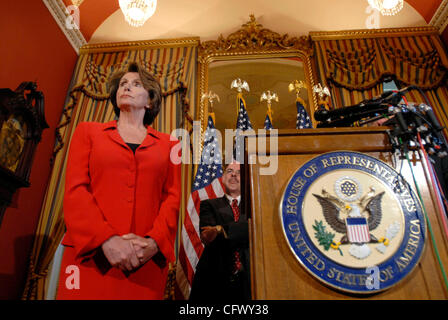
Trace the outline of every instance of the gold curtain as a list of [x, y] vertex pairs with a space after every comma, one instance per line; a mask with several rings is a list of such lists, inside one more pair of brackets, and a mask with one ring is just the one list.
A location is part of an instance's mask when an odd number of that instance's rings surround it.
[[[141, 64], [150, 72], [158, 77], [161, 84], [163, 95], [161, 111], [152, 125], [155, 129], [166, 133], [170, 133], [177, 128], [191, 129], [194, 109], [190, 102], [196, 102], [196, 66], [198, 38], [192, 38], [163, 42], [159, 41], [135, 43], [130, 46], [121, 49], [114, 45], [91, 46], [83, 51], [78, 59], [60, 122], [56, 129], [56, 138], [52, 163], [52, 171], [45, 195], [32, 250], [26, 284], [22, 299], [45, 299], [45, 284], [49, 267], [55, 252], [65, 232], [62, 207], [68, 146], [74, 130], [79, 122], [88, 121], [107, 122], [115, 118], [112, 106], [108, 99], [106, 84], [108, 78], [115, 71], [123, 68], [131, 62], [135, 61]], [[182, 170], [183, 188], [182, 194], [188, 194], [191, 176], [191, 166], [183, 166]]]
[[[428, 27], [401, 29], [365, 30], [330, 33], [313, 32], [310, 34], [315, 48], [317, 67], [320, 81], [330, 89], [332, 108], [338, 108], [352, 105], [373, 97], [382, 93], [382, 84], [386, 76], [392, 76], [401, 86], [416, 85], [423, 90], [442, 125], [447, 127], [448, 119], [446, 112], [446, 108], [448, 100], [448, 90], [446, 84], [448, 65], [448, 58], [435, 28]], [[414, 90], [407, 94], [408, 101], [419, 103], [427, 103], [425, 96]]]

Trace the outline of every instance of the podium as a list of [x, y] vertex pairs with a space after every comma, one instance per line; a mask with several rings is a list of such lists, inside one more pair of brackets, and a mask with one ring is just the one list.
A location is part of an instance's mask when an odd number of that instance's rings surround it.
[[[421, 259], [414, 269], [401, 281], [387, 290], [372, 294], [348, 293], [328, 286], [308, 272], [297, 260], [287, 243], [283, 232], [279, 209], [284, 190], [290, 178], [300, 167], [311, 159], [322, 154], [339, 150], [360, 152], [385, 162], [393, 168], [395, 160], [387, 133], [388, 127], [361, 128], [312, 129], [298, 130], [279, 130], [276, 136], [253, 134], [247, 134], [245, 138], [245, 159], [241, 174], [242, 185], [243, 209], [249, 217], [250, 251], [252, 298], [256, 300], [317, 300], [368, 299], [448, 299], [448, 293], [429, 230], [428, 231]], [[436, 203], [427, 165], [424, 159], [420, 159], [418, 153], [413, 153], [411, 157], [412, 170], [416, 179], [431, 226], [435, 242], [443, 266], [448, 269], [448, 241], [444, 229], [444, 219]], [[261, 175], [260, 170], [266, 170], [269, 165], [260, 156], [260, 145], [265, 145], [268, 156], [271, 144], [278, 140], [278, 168], [274, 174]], [[406, 159], [401, 168], [402, 174], [415, 192], [411, 170]]]

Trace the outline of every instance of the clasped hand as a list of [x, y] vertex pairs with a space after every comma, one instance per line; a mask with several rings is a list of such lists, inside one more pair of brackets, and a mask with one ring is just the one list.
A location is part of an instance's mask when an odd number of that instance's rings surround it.
[[144, 264], [149, 260], [157, 253], [158, 249], [156, 242], [151, 238], [146, 238], [138, 236], [132, 233], [121, 236], [113, 236], [107, 240], [102, 245], [102, 249], [108, 261], [113, 267], [117, 267], [124, 271], [132, 271]]
[[218, 234], [218, 231], [216, 226], [205, 226], [201, 228], [201, 232], [200, 237], [201, 241], [206, 245], [207, 245], [214, 241]]

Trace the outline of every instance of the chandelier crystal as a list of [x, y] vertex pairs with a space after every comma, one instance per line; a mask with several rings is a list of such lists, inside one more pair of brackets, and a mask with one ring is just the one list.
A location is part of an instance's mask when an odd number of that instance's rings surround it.
[[125, 19], [131, 26], [135, 27], [139, 27], [143, 25], [154, 13], [156, 9], [157, 0], [119, 0], [119, 5], [124, 15]]
[[391, 16], [397, 14], [403, 7], [403, 0], [368, 0], [368, 3], [374, 8], [380, 11], [381, 14], [384, 15]]

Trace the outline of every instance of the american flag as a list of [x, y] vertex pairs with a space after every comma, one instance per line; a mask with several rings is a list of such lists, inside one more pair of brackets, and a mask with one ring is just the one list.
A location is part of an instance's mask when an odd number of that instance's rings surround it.
[[296, 129], [301, 129], [312, 128], [312, 124], [308, 114], [303, 105], [303, 104], [298, 101], [296, 103], [297, 108], [297, 112]]
[[196, 267], [204, 248], [200, 239], [199, 220], [199, 214], [200, 202], [207, 199], [221, 197], [225, 194], [221, 180], [223, 174], [221, 153], [212, 117], [209, 116], [208, 123], [204, 138], [204, 144], [200, 163], [192, 186], [192, 190], [188, 202], [181, 234], [182, 240], [179, 250], [179, 255], [176, 274], [177, 292], [177, 298], [181, 298], [188, 299]]
[[370, 241], [370, 235], [367, 223], [367, 219], [363, 217], [347, 217], [346, 220], [347, 234], [348, 238], [351, 243], [369, 243]]
[[241, 132], [246, 130], [253, 129], [247, 113], [245, 106], [245, 101], [240, 93], [238, 96], [238, 103], [239, 109], [236, 126], [235, 147], [235, 154], [234, 159], [243, 164], [243, 156], [242, 152], [243, 142], [243, 136], [240, 135]]
[[269, 130], [273, 129], [272, 123], [271, 119], [269, 115], [266, 115], [266, 118], [264, 124], [264, 128], [265, 130]]

